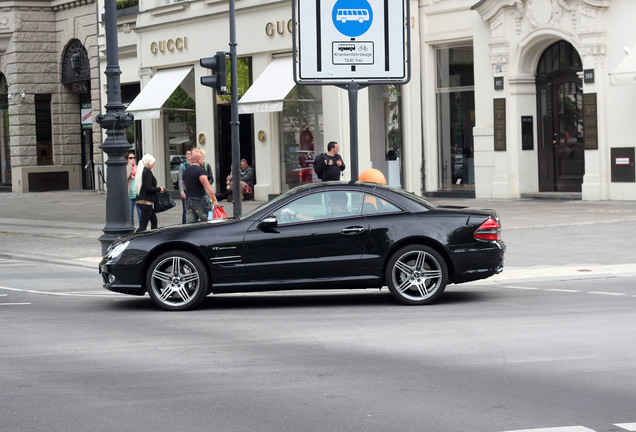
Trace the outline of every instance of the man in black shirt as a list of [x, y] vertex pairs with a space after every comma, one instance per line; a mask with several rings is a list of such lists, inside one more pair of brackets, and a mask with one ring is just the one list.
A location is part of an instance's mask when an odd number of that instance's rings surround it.
[[339, 181], [341, 173], [345, 169], [345, 165], [339, 153], [339, 144], [333, 141], [328, 143], [327, 148], [328, 152], [319, 156], [316, 160], [314, 166], [314, 170], [318, 173], [322, 173], [321, 181]]
[[210, 198], [215, 206], [219, 204], [208, 179], [208, 173], [203, 167], [203, 156], [199, 149], [192, 149], [192, 162], [184, 172], [183, 177], [184, 188], [186, 193], [186, 220], [188, 224], [198, 220], [203, 221], [208, 221], [208, 213], [213, 209]]

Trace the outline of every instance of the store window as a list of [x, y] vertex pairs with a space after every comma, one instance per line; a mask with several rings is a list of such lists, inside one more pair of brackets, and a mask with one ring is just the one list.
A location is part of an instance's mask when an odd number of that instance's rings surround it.
[[6, 186], [11, 185], [11, 165], [9, 131], [8, 88], [6, 80], [4, 76], [0, 73], [0, 153], [1, 185]]
[[282, 180], [281, 191], [284, 192], [303, 183], [320, 181], [313, 170], [313, 163], [314, 157], [326, 151], [324, 140], [322, 105], [322, 92], [320, 86], [304, 86], [296, 85], [284, 100], [283, 111], [280, 117], [281, 123], [280, 127], [281, 133], [281, 154]]
[[377, 85], [369, 87], [370, 107], [370, 114], [371, 160], [372, 168], [380, 170], [385, 176], [388, 184], [398, 187], [402, 186], [402, 156], [403, 146], [401, 105], [402, 101], [400, 85]]
[[163, 107], [164, 117], [166, 124], [166, 145], [170, 163], [166, 164], [169, 171], [170, 184], [176, 189], [177, 187], [178, 173], [179, 162], [185, 161], [185, 152], [187, 147], [195, 147], [196, 137], [196, 111], [194, 89], [194, 79], [193, 72], [190, 72], [167, 100]]
[[437, 49], [437, 105], [438, 133], [439, 171], [439, 190], [457, 190], [474, 189], [473, 129], [475, 122], [473, 53], [472, 46]]

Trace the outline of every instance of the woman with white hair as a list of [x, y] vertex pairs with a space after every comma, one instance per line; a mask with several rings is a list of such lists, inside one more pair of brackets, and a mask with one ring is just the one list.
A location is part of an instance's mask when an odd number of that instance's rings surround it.
[[155, 158], [149, 154], [145, 154], [139, 162], [137, 170], [137, 174], [136, 178], [140, 180], [135, 182], [135, 186], [137, 191], [137, 203], [141, 211], [141, 215], [139, 219], [139, 226], [135, 233], [146, 231], [149, 220], [151, 224], [151, 229], [156, 229], [158, 225], [156, 214], [154, 211], [154, 204], [157, 199], [157, 194], [164, 191], [164, 187], [157, 187], [157, 181], [151, 171], [155, 163]]

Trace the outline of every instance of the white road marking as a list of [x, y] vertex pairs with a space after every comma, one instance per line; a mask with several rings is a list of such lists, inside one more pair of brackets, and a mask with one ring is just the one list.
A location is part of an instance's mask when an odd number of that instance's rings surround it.
[[593, 291], [589, 291], [588, 294], [602, 295], [617, 296], [624, 296], [627, 294], [623, 293], [611, 292]]
[[576, 293], [583, 292], [579, 290], [565, 289], [545, 289], [545, 291], [556, 292], [572, 293]]
[[0, 306], [7, 306], [24, 305], [29, 305], [32, 303], [0, 303]]
[[568, 426], [566, 427], [545, 428], [533, 429], [529, 429], [510, 431], [505, 432], [595, 432], [594, 430], [581, 426]]
[[615, 426], [617, 426], [629, 431], [635, 432], [636, 430], [636, 423], [623, 423], [619, 424], [615, 424]]
[[97, 294], [94, 292], [88, 292], [84, 293], [80, 292], [50, 292], [34, 290], [12, 288], [8, 287], [0, 286], [0, 290], [5, 290], [17, 292], [46, 295], [55, 296], [65, 296], [88, 297], [117, 297], [120, 295], [105, 291], [104, 294]]
[[506, 285], [507, 286], [502, 286], [502, 288], [512, 289], [529, 290], [541, 290], [541, 288], [531, 287], [514, 286]]
[[[586, 291], [571, 289], [546, 288], [530, 287], [507, 285], [500, 285], [501, 288], [506, 289], [529, 290], [539, 290], [547, 292], [573, 293], [582, 293], [596, 295], [619, 296], [628, 296], [628, 294], [624, 293], [604, 291]], [[631, 296], [636, 298], [636, 295]]]

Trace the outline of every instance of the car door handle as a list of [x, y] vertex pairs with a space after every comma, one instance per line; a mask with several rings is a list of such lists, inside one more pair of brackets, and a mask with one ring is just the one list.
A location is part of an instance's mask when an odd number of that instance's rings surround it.
[[348, 227], [341, 230], [342, 234], [355, 234], [360, 233], [364, 231], [364, 227], [356, 226], [352, 227]]

